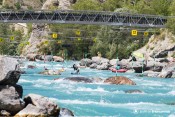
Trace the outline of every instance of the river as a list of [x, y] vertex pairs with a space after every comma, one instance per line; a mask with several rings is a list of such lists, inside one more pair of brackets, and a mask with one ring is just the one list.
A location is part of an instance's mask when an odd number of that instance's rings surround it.
[[[97, 70], [86, 68], [80, 68], [80, 75], [71, 75], [71, 72], [73, 72], [72, 65], [79, 62], [71, 61], [66, 61], [65, 63], [47, 62], [46, 63], [40, 62], [25, 62], [24, 69], [27, 73], [22, 75], [18, 83], [23, 86], [24, 92], [23, 96], [30, 93], [34, 93], [42, 95], [48, 97], [52, 100], [56, 102], [60, 107], [64, 107], [69, 109], [73, 111], [76, 116], [106, 116], [129, 117], [154, 117], [161, 116], [159, 117], [172, 116], [175, 114], [175, 105], [169, 105], [166, 103], [175, 103], [175, 80], [173, 79], [147, 78], [149, 77], [137, 77], [136, 74], [119, 74], [127, 77], [136, 82], [137, 86], [119, 85], [114, 85], [99, 83], [93, 83], [89, 84], [83, 83], [77, 83], [69, 81], [61, 80], [52, 80], [55, 78], [60, 78], [60, 79], [68, 77], [77, 76], [81, 76], [91, 78], [101, 78], [105, 79], [111, 76], [115, 76], [116, 74], [110, 71], [106, 70]], [[54, 76], [50, 76], [38, 74], [38, 72], [43, 71], [44, 66], [50, 69], [59, 69], [63, 67], [67, 70], [60, 75]], [[126, 94], [125, 91], [127, 90], [131, 90], [133, 89], [138, 89], [144, 92], [142, 93]], [[35, 69], [27, 69], [26, 65], [35, 65], [38, 67]]]

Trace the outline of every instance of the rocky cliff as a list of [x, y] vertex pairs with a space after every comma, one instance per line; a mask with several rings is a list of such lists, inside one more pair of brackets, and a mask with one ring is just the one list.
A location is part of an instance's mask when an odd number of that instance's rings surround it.
[[32, 27], [32, 32], [28, 41], [30, 44], [26, 46], [23, 50], [22, 54], [25, 55], [29, 54], [30, 53], [38, 53], [39, 48], [38, 47], [40, 44], [48, 39], [48, 34], [49, 30], [46, 24], [33, 24]]
[[[49, 28], [47, 24], [33, 24], [32, 27], [32, 32], [29, 39], [30, 45], [27, 45], [23, 50], [22, 55], [25, 55], [31, 53], [38, 53], [39, 49], [38, 47], [45, 41], [49, 39], [48, 38]], [[75, 0], [58, 0], [60, 1], [54, 0], [47, 0], [43, 2], [42, 7], [37, 7], [40, 8], [43, 10], [51, 10], [60, 9], [69, 10], [72, 3], [73, 4], [77, 1]]]
[[47, 0], [33, 0], [31, 3], [31, 0], [3, 0], [2, 5], [6, 7], [12, 7], [17, 9], [21, 8], [19, 9], [41, 9], [43, 5], [43, 3]]
[[144, 53], [145, 53], [150, 56], [153, 57], [159, 58], [168, 57], [174, 56], [175, 52], [175, 35], [174, 35], [166, 29], [162, 29], [160, 32], [160, 34], [155, 35], [157, 34], [151, 36], [151, 38], [150, 38], [148, 43], [143, 47], [141, 49], [137, 50], [137, 52]]

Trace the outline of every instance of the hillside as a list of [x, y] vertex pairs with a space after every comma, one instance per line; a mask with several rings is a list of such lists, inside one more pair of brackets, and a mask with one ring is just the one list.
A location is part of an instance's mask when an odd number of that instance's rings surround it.
[[[97, 52], [101, 52], [102, 56], [110, 59], [115, 58], [117, 54], [120, 59], [129, 57], [133, 51], [137, 50], [143, 53], [147, 52], [151, 56], [158, 57], [164, 57], [168, 55], [173, 54], [173, 52], [166, 53], [174, 47], [174, 37], [173, 33], [175, 32], [173, 24], [174, 20], [170, 19], [167, 25], [167, 29], [143, 29], [146, 31], [152, 30], [147, 37], [143, 36], [143, 33], [139, 33], [138, 37], [132, 37], [127, 29], [129, 27], [123, 27], [123, 28], [112, 26], [81, 25], [71, 24], [64, 24], [66, 25], [58, 24], [27, 24], [25, 29], [20, 29], [19, 25], [9, 24], [11, 25], [6, 24], [8, 28], [7, 32], [2, 31], [4, 35], [20, 35], [16, 39], [20, 42], [17, 44], [9, 44], [12, 45], [5, 48], [2, 46], [9, 43], [7, 42], [0, 43], [2, 50], [1, 54], [12, 54], [6, 51], [10, 50], [14, 51], [13, 54], [22, 55], [25, 55], [29, 53], [48, 54], [60, 55], [63, 50], [67, 54], [68, 58], [77, 57], [75, 58], [80, 59], [84, 56], [89, 57], [93, 56], [97, 54]], [[119, 12], [147, 14], [162, 15], [174, 15], [175, 0], [171, 0], [167, 2], [166, 0], [160, 0], [159, 2], [156, 0], [149, 1], [147, 0], [140, 0], [136, 1], [132, 0], [127, 0], [123, 1], [119, 0], [58, 0], [35, 0], [31, 2], [30, 0], [2, 0], [2, 9], [31, 10], [36, 10], [40, 9], [47, 10], [68, 9], [77, 10], [87, 10], [108, 11], [112, 11]], [[58, 38], [53, 41], [52, 36], [53, 32], [59, 34]], [[76, 36], [76, 30], [80, 30], [81, 34]], [[132, 27], [135, 29], [140, 28], [136, 27]], [[57, 44], [58, 41], [62, 43]], [[132, 29], [130, 27], [130, 32]], [[118, 44], [118, 49], [116, 48]], [[9, 38], [8, 36], [5, 38]]]

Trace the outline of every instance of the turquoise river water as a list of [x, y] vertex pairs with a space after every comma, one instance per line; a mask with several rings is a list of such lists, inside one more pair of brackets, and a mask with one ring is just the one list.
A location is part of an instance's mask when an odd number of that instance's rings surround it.
[[[55, 78], [60, 78], [60, 79], [68, 77], [82, 76], [90, 78], [101, 78], [105, 79], [112, 76], [116, 75], [110, 71], [106, 70], [97, 70], [86, 68], [80, 69], [80, 75], [71, 75], [71, 72], [73, 72], [72, 65], [79, 62], [67, 61], [65, 63], [47, 62], [46, 63], [42, 62], [25, 62], [24, 70], [28, 73], [22, 75], [18, 83], [23, 86], [24, 92], [23, 96], [30, 93], [34, 93], [49, 97], [49, 98], [57, 103], [60, 107], [64, 107], [69, 109], [73, 111], [76, 116], [104, 116], [127, 117], [175, 117], [175, 105], [170, 105], [170, 103], [175, 103], [175, 80], [173, 79], [147, 78], [149, 77], [137, 77], [136, 74], [119, 74], [127, 77], [136, 82], [137, 86], [119, 85], [114, 85], [99, 83], [91, 83], [91, 84], [71, 82], [72, 81], [58, 80], [52, 80]], [[60, 75], [54, 76], [50, 76], [38, 74], [37, 73], [44, 70], [44, 66], [50, 69], [59, 69], [63, 67], [67, 70]], [[138, 89], [144, 92], [142, 93], [126, 94], [124, 91], [133, 89]], [[35, 65], [38, 67], [35, 69], [27, 69], [26, 65]]]

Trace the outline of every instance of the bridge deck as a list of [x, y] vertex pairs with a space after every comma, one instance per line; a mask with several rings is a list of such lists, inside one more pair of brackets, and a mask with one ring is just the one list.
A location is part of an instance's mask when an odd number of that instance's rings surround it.
[[120, 13], [110, 12], [105, 12], [85, 11], [70, 11], [64, 10], [66, 11], [62, 11], [56, 10], [58, 11], [0, 11], [0, 22], [15, 23], [56, 23], [75, 24], [89, 24], [104, 25], [123, 26], [129, 26], [148, 27], [159, 27], [157, 28], [165, 27], [166, 21], [167, 23], [167, 18], [162, 16], [149, 15], [129, 14]]

